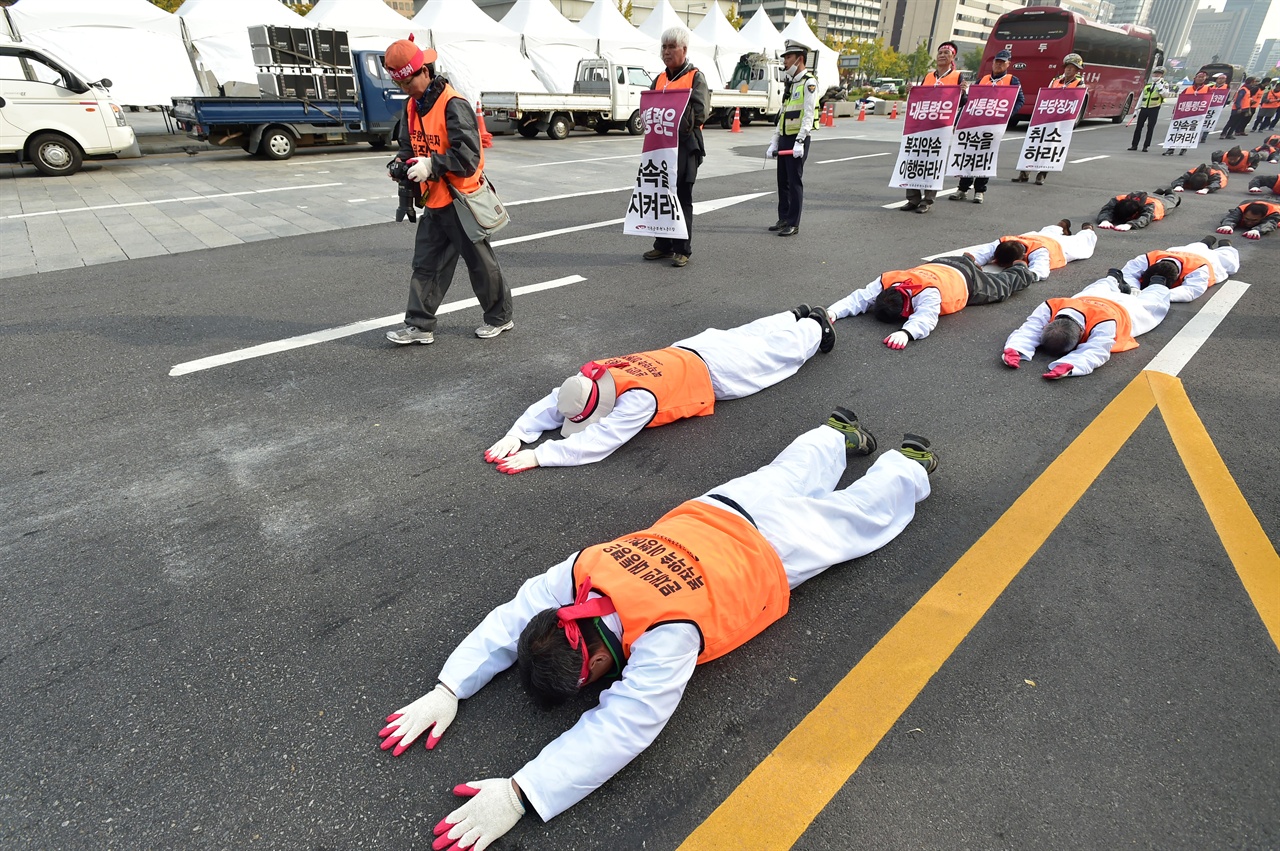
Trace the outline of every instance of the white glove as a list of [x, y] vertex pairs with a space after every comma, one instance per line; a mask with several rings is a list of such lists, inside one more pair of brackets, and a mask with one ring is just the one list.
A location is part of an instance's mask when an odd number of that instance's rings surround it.
[[1122, 224], [1114, 225], [1113, 229], [1117, 231], [1128, 231], [1132, 229], [1132, 225], [1128, 223], [1124, 223]]
[[1260, 232], [1256, 229], [1251, 229], [1247, 231], [1242, 235], [1247, 239], [1256, 240], [1261, 238]]
[[793, 151], [792, 155], [795, 160], [800, 161], [804, 159], [806, 143], [802, 140], [796, 140], [793, 145]]
[[906, 331], [899, 330], [886, 337], [883, 341], [886, 346], [895, 350], [901, 350], [905, 348], [910, 339], [910, 337]]
[[394, 747], [393, 756], [400, 756], [421, 734], [434, 726], [434, 730], [428, 734], [425, 745], [427, 749], [433, 749], [455, 718], [459, 699], [442, 684], [437, 684], [435, 688], [412, 703], [386, 717], [387, 724], [378, 734], [383, 738], [382, 751]]
[[1262, 194], [1265, 190], [1261, 187], [1251, 187], [1248, 191], [1253, 194]]
[[768, 147], [766, 153], [766, 158], [773, 159], [777, 157], [779, 148], [779, 137], [775, 134]]
[[1247, 173], [1251, 173], [1255, 171], [1257, 169], [1254, 167], [1248, 167], [1246, 170]]
[[433, 177], [430, 158], [415, 158], [408, 160], [409, 167], [407, 171], [408, 178], [416, 182], [425, 182]]
[[497, 468], [501, 472], [513, 475], [539, 466], [534, 450], [526, 449], [518, 452], [500, 461]]
[[1196, 190], [1196, 194], [1204, 195], [1208, 194], [1210, 190], [1206, 187], [1199, 190]]
[[1103, 221], [1098, 223], [1097, 227], [1101, 229], [1114, 229], [1115, 226], [1109, 221]]
[[495, 443], [484, 453], [484, 457], [487, 462], [497, 462], [515, 453], [520, 449], [522, 442], [520, 438], [510, 434], [508, 434]]
[[472, 799], [451, 813], [435, 826], [434, 833], [437, 837], [432, 846], [435, 851], [463, 851], [482, 851], [512, 828], [526, 812], [511, 780], [506, 778], [494, 778], [462, 784], [454, 788], [454, 794]]
[[1184, 187], [1180, 186], [1176, 186], [1174, 187], [1173, 187], [1172, 191], [1180, 193], [1184, 192]]
[[1217, 233], [1226, 234], [1233, 234], [1233, 227], [1224, 225], [1217, 228], [1216, 231]]

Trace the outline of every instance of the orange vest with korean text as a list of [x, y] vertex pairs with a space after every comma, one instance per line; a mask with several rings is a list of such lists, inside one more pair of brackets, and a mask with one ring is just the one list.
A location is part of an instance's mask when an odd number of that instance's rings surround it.
[[921, 85], [927, 86], [950, 85], [959, 85], [961, 81], [961, 75], [958, 69], [953, 68], [952, 71], [945, 74], [940, 78], [937, 76], [936, 69], [928, 72], [924, 78]]
[[979, 83], [980, 86], [990, 85], [1005, 86], [1012, 85], [1013, 74], [1006, 73], [998, 80], [994, 80], [990, 74], [984, 75]]
[[[1154, 221], [1158, 221], [1163, 219], [1165, 214], [1165, 209], [1163, 203], [1160, 199], [1154, 197], [1148, 196], [1147, 203], [1154, 205], [1154, 213], [1152, 219]], [[1114, 196], [1117, 202], [1125, 200], [1127, 195]]]
[[1127, 311], [1117, 303], [1104, 298], [1092, 296], [1082, 296], [1071, 298], [1050, 299], [1046, 303], [1051, 311], [1052, 317], [1056, 318], [1063, 309], [1070, 308], [1080, 312], [1085, 318], [1084, 331], [1079, 342], [1086, 341], [1095, 326], [1104, 321], [1116, 321], [1116, 340], [1110, 349], [1113, 353], [1131, 350], [1139, 346], [1132, 334], [1132, 320]]
[[789, 584], [779, 555], [752, 524], [736, 513], [699, 501], [687, 501], [659, 519], [652, 527], [580, 551], [573, 568], [575, 594], [589, 576], [592, 586], [610, 599], [622, 624], [622, 650], [628, 658], [634, 641], [649, 630], [665, 623], [693, 623], [701, 633], [702, 646], [697, 663], [706, 663], [741, 646], [788, 612]]
[[888, 271], [880, 276], [883, 289], [896, 288], [904, 292], [910, 301], [926, 289], [932, 288], [938, 290], [941, 300], [940, 314], [948, 314], [958, 312], [966, 306], [969, 295], [968, 287], [963, 275], [957, 270], [949, 266], [938, 264], [926, 264], [907, 270]]
[[1181, 265], [1181, 271], [1177, 279], [1167, 285], [1170, 289], [1182, 285], [1187, 276], [1203, 267], [1209, 267], [1209, 278], [1208, 287], [1217, 284], [1216, 274], [1211, 263], [1206, 258], [1194, 253], [1169, 250], [1158, 250], [1146, 253], [1148, 268], [1163, 259], [1170, 258], [1178, 261]]
[[[446, 104], [456, 97], [469, 104], [451, 85], [446, 84], [438, 98], [425, 116], [418, 116], [415, 99], [411, 97], [407, 102], [407, 116], [409, 124], [410, 142], [415, 156], [425, 158], [433, 154], [445, 154], [450, 148], [445, 118]], [[450, 184], [464, 194], [470, 194], [479, 188], [484, 166], [483, 146], [479, 146], [479, 161], [475, 173], [467, 178], [447, 171], [441, 178], [421, 183], [424, 203], [427, 208], [438, 209], [446, 207], [453, 203], [454, 198], [449, 188]]]
[[603, 366], [607, 367], [615, 383], [618, 395], [633, 389], [650, 393], [655, 399], [657, 411], [646, 427], [656, 427], [685, 418], [713, 414], [715, 399], [708, 368], [699, 356], [690, 350], [672, 347], [659, 350], [639, 353], [598, 361]]
[[1048, 252], [1050, 260], [1049, 265], [1051, 270], [1064, 267], [1066, 262], [1062, 247], [1058, 241], [1050, 237], [1035, 235], [1012, 235], [1000, 237], [1000, 242], [1015, 241], [1023, 243], [1027, 249], [1027, 258], [1035, 250], [1043, 248]]

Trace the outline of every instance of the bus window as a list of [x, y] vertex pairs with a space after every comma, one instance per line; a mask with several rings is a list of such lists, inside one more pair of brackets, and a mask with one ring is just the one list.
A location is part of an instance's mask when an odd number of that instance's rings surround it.
[[1087, 65], [1104, 65], [1116, 67], [1145, 68], [1150, 57], [1150, 47], [1149, 43], [1122, 33], [1086, 26], [1078, 26], [1076, 32], [1074, 42], [1074, 48], [1084, 59]]
[[1048, 41], [1063, 38], [1068, 33], [1071, 19], [1067, 13], [1055, 12], [1048, 12], [1042, 15], [1022, 15], [999, 22], [995, 34], [995, 40], [999, 42], [1023, 40]]

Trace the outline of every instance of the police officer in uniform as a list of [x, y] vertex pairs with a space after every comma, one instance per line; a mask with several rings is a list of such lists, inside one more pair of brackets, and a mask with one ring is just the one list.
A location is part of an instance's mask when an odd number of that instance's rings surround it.
[[[809, 138], [818, 127], [817, 98], [817, 78], [805, 66], [810, 47], [788, 38], [783, 53], [785, 90], [782, 107], [775, 132], [767, 151], [768, 157], [777, 159], [778, 209], [778, 221], [768, 229], [783, 237], [798, 234], [803, 202], [803, 172], [804, 160], [810, 151]], [[788, 151], [790, 155], [779, 155], [781, 151]]]
[[1141, 92], [1138, 103], [1139, 111], [1131, 145], [1128, 150], [1136, 152], [1140, 135], [1145, 125], [1146, 134], [1142, 149], [1143, 152], [1148, 152], [1161, 105], [1170, 93], [1164, 81], [1165, 68], [1159, 67], [1154, 69], [1152, 78]]

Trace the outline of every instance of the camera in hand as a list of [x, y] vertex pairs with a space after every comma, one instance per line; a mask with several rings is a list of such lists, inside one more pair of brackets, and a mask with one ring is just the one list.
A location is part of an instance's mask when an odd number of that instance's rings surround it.
[[410, 222], [416, 222], [416, 215], [415, 206], [419, 207], [423, 206], [421, 195], [421, 185], [408, 178], [408, 164], [397, 158], [386, 164], [390, 177], [398, 182], [398, 197], [399, 205], [396, 211], [396, 222], [402, 221], [407, 217]]

